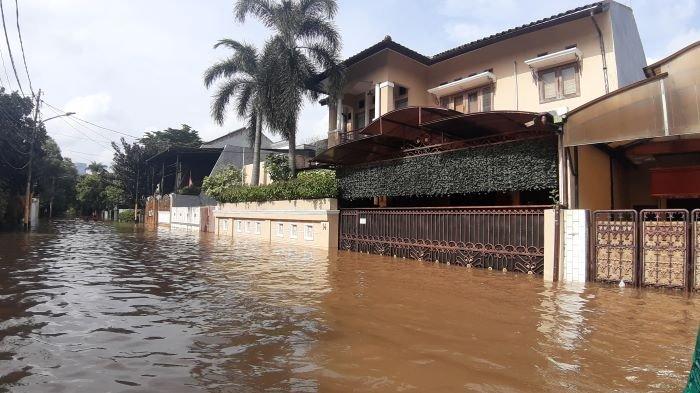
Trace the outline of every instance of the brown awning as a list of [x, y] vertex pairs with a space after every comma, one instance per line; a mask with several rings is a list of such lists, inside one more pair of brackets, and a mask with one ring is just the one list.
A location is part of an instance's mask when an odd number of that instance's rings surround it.
[[500, 111], [482, 112], [466, 114], [449, 109], [429, 107], [409, 107], [392, 111], [375, 120], [366, 127], [353, 134], [353, 140], [331, 147], [316, 157], [314, 161], [330, 164], [351, 165], [391, 159], [401, 157], [404, 153], [415, 154], [415, 150], [436, 148], [432, 151], [444, 151], [482, 144], [494, 143], [493, 137], [515, 139], [539, 136], [553, 132], [551, 115], [516, 111]]

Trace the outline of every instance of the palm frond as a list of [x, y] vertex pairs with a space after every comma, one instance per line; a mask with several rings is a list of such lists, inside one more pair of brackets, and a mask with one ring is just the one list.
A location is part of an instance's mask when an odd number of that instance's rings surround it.
[[274, 11], [275, 5], [268, 0], [238, 0], [234, 7], [234, 17], [240, 22], [244, 22], [247, 15], [252, 15], [258, 18], [264, 24], [269, 27], [274, 19]]
[[338, 8], [336, 0], [299, 0], [299, 8], [301, 13], [307, 15], [321, 15], [327, 18], [331, 19], [335, 17]]
[[232, 97], [235, 97], [239, 90], [244, 86], [252, 83], [250, 80], [242, 78], [232, 78], [220, 86], [214, 96], [214, 100], [211, 106], [211, 114], [214, 119], [219, 125], [223, 125], [226, 109]]

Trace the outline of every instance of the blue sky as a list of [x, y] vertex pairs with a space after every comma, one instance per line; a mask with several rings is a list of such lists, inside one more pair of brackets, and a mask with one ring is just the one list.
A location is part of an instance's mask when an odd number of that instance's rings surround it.
[[[268, 32], [254, 21], [241, 25], [234, 22], [232, 15], [233, 0], [184, 1], [162, 0], [21, 0], [20, 19], [30, 73], [34, 87], [44, 89], [47, 101], [55, 106], [75, 111], [84, 119], [135, 135], [185, 123], [199, 130], [204, 140], [212, 139], [238, 127], [243, 122], [231, 115], [223, 127], [216, 125], [208, 116], [211, 93], [202, 86], [201, 77], [206, 67], [226, 54], [224, 50], [214, 51], [211, 46], [220, 38], [228, 37], [260, 45]], [[426, 55], [431, 55], [476, 39], [582, 5], [589, 1], [445, 0], [341, 0], [336, 22], [343, 36], [343, 56], [349, 56], [377, 42], [388, 34], [396, 41]], [[657, 60], [690, 43], [700, 39], [700, 0], [623, 0], [633, 8], [648, 61]], [[108, 163], [112, 160], [108, 141], [119, 139], [117, 134], [57, 119], [47, 123], [48, 131], [59, 143], [65, 155], [79, 162], [100, 161]], [[326, 108], [309, 102], [300, 117], [300, 142], [325, 134], [327, 121]], [[6, 2], [7, 25], [14, 28], [14, 3]], [[19, 53], [16, 30], [9, 28], [13, 53]], [[45, 118], [54, 114], [50, 109], [44, 108]], [[4, 74], [0, 74], [4, 86], [8, 84]], [[5, 44], [1, 47], [7, 61]], [[10, 77], [10, 86], [17, 86]]]

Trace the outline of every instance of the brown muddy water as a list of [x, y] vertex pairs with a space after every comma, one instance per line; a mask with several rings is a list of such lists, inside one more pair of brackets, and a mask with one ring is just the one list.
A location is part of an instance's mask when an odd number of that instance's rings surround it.
[[680, 293], [593, 285], [581, 286], [549, 285], [536, 277], [348, 253], [330, 257], [314, 250], [277, 247], [170, 230], [148, 231], [135, 227], [73, 221], [57, 221], [30, 234], [0, 233], [0, 392], [162, 392], [343, 391], [609, 392], [680, 391], [685, 384], [700, 316], [699, 302]]

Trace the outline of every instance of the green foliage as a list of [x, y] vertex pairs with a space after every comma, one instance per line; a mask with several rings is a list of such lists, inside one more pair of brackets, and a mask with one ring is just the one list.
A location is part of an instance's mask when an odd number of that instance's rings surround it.
[[195, 186], [196, 185], [192, 185], [190, 186], [184, 187], [177, 190], [177, 194], [184, 195], [200, 195], [201, 191], [201, 187]]
[[118, 221], [125, 222], [133, 222], [134, 220], [134, 210], [132, 209], [128, 209], [126, 210], [120, 211], [118, 214]]
[[124, 191], [119, 187], [112, 184], [107, 184], [101, 194], [102, 203], [105, 208], [110, 208], [124, 204], [125, 198]]
[[337, 172], [341, 197], [349, 200], [382, 196], [428, 196], [522, 190], [544, 190], [557, 188], [557, 167], [556, 142], [548, 138], [477, 147], [451, 152], [413, 157], [363, 166], [343, 168]]
[[202, 191], [206, 194], [218, 200], [223, 197], [224, 194], [229, 188], [240, 187], [243, 181], [243, 175], [241, 171], [235, 167], [231, 166], [219, 171], [212, 175], [204, 178], [202, 186]]
[[112, 169], [115, 185], [121, 189], [123, 194], [123, 202], [129, 206], [133, 206], [135, 202], [134, 198], [138, 195], [140, 201], [142, 201], [148, 190], [147, 186], [149, 181], [147, 167], [145, 161], [147, 157], [146, 148], [137, 142], [130, 144], [126, 142], [122, 137], [119, 145], [112, 141], [112, 147], [114, 150], [112, 165]]
[[[282, 2], [265, 0], [237, 0], [234, 12], [237, 19], [243, 23], [247, 17], [255, 17], [271, 30], [272, 36], [267, 40], [259, 57], [260, 78], [265, 89], [261, 101], [262, 113], [271, 130], [278, 132], [289, 142], [289, 164], [292, 178], [296, 176], [295, 159], [295, 148], [298, 118], [305, 99], [317, 100], [319, 91], [327, 91], [333, 98], [341, 91], [343, 71], [340, 59], [340, 34], [332, 21], [337, 11], [337, 4], [335, 0], [291, 0]], [[328, 80], [327, 84], [321, 85], [321, 79]]]
[[220, 202], [228, 203], [247, 202], [258, 202], [283, 200], [333, 198], [337, 197], [338, 191], [337, 184], [334, 172], [329, 170], [316, 170], [301, 172], [298, 177], [286, 181], [278, 182], [274, 182], [268, 185], [256, 186], [241, 185], [225, 187], [216, 195], [209, 194]]
[[291, 171], [288, 165], [288, 159], [282, 154], [271, 154], [266, 157], [264, 165], [265, 168], [270, 175], [271, 180], [274, 182], [285, 181], [290, 179], [291, 175]]
[[144, 137], [139, 140], [140, 144], [145, 148], [147, 157], [151, 156], [166, 150], [171, 147], [198, 147], [203, 143], [199, 136], [198, 132], [186, 124], [183, 124], [180, 129], [168, 128], [164, 130], [145, 133]]
[[77, 196], [78, 201], [80, 202], [84, 212], [91, 213], [101, 210], [105, 205], [103, 196], [106, 186], [106, 182], [101, 174], [88, 174], [81, 177], [76, 186]]

